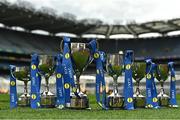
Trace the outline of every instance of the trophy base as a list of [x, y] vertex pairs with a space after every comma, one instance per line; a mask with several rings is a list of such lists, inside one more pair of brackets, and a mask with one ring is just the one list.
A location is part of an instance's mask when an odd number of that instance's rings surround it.
[[89, 100], [86, 94], [80, 93], [79, 97], [80, 95], [80, 98], [79, 98], [73, 94], [71, 96], [70, 106], [65, 106], [71, 109], [90, 109], [89, 106]]
[[134, 95], [134, 104], [135, 108], [144, 108], [146, 105], [146, 98], [142, 95]]
[[160, 106], [164, 107], [168, 107], [169, 105], [169, 97], [158, 97], [159, 103]]
[[44, 95], [44, 93], [41, 97], [41, 102], [40, 103], [42, 108], [54, 108], [55, 106], [55, 95]]
[[22, 96], [18, 98], [18, 106], [23, 107], [29, 107], [30, 105], [30, 96], [26, 97], [24, 96]]
[[124, 107], [124, 97], [120, 96], [121, 95], [116, 95], [116, 96], [113, 94], [109, 95], [108, 98], [107, 104], [109, 104], [107, 106], [111, 109], [119, 109]]

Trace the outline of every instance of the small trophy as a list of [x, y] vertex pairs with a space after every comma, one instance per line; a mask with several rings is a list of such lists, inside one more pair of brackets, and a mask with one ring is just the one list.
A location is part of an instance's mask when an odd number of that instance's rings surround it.
[[51, 91], [50, 93], [49, 85], [49, 81], [50, 75], [51, 77], [54, 73], [55, 65], [54, 61], [54, 57], [49, 55], [39, 55], [39, 64], [38, 66], [39, 74], [45, 78], [45, 88], [44, 92], [41, 95], [41, 107], [50, 108], [55, 107], [55, 96]]
[[135, 107], [145, 107], [146, 103], [145, 95], [144, 97], [140, 92], [139, 85], [140, 85], [140, 81], [145, 77], [146, 71], [146, 63], [144, 62], [134, 62], [132, 66], [132, 72], [133, 78], [136, 82], [136, 90], [133, 96], [134, 97], [134, 101]]
[[18, 99], [18, 106], [25, 107], [30, 106], [30, 95], [29, 95], [27, 86], [29, 81], [30, 81], [30, 68], [28, 66], [25, 66], [21, 67], [14, 67], [16, 68], [12, 70], [12, 75], [18, 80], [24, 82], [24, 91], [22, 95], [20, 95], [20, 97]]
[[165, 95], [164, 87], [164, 83], [168, 78], [169, 71], [168, 70], [168, 65], [166, 64], [160, 64], [158, 65], [157, 66], [157, 70], [156, 75], [155, 75], [157, 80], [159, 81], [160, 85], [161, 86], [159, 96], [158, 94], [159, 104], [161, 106], [168, 106], [169, 104], [169, 97], [166, 93]]
[[107, 54], [107, 59], [106, 66], [107, 72], [113, 79], [113, 91], [108, 97], [108, 103], [107, 103], [109, 108], [123, 108], [124, 104], [124, 99], [118, 92], [118, 82], [117, 84], [118, 77], [122, 75], [123, 67], [123, 54]]
[[91, 62], [90, 57], [90, 50], [87, 48], [85, 43], [71, 43], [71, 57], [73, 65], [74, 72], [76, 77], [75, 85], [76, 87], [76, 91], [78, 94], [78, 96], [73, 93], [71, 93], [71, 108], [80, 109], [84, 109], [89, 108], [89, 101], [86, 94], [85, 94], [81, 91], [80, 82], [80, 77], [83, 72], [87, 67], [90, 63]]

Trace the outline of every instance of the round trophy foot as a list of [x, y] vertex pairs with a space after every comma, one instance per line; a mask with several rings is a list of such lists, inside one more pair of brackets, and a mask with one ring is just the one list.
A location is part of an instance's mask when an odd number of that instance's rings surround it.
[[26, 97], [24, 96], [22, 96], [18, 98], [18, 106], [23, 107], [29, 107], [30, 105], [30, 96]]
[[135, 108], [144, 108], [146, 105], [146, 100], [144, 96], [138, 96], [134, 97], [134, 104]]
[[41, 107], [44, 108], [54, 108], [55, 106], [55, 96], [53, 95], [42, 95], [41, 98]]
[[108, 102], [107, 100], [108, 106], [110, 109], [117, 109], [125, 107], [124, 106], [124, 97], [118, 96], [108, 96]]
[[160, 106], [164, 107], [168, 107], [169, 105], [169, 97], [158, 97], [159, 103]]
[[90, 109], [89, 106], [89, 99], [87, 97], [87, 95], [86, 95], [82, 93], [81, 92], [80, 98], [79, 98], [73, 94], [71, 96], [70, 106], [65, 106], [71, 109]]

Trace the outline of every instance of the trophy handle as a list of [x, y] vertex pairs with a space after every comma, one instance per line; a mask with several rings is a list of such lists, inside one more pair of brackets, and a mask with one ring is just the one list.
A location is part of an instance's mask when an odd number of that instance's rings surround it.
[[61, 40], [60, 45], [60, 51], [63, 52], [63, 40]]

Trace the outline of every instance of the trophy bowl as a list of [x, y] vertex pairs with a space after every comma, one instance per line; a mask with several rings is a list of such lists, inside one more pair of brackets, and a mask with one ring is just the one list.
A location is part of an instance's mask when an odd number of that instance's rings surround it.
[[49, 55], [39, 55], [39, 63], [38, 67], [40, 75], [41, 75], [42, 78], [42, 75], [45, 79], [45, 90], [42, 92], [41, 97], [41, 107], [50, 108], [56, 107], [55, 106], [55, 96], [51, 91], [50, 93], [49, 84], [49, 78], [54, 74], [55, 64], [54, 57]]
[[146, 71], [146, 63], [144, 62], [134, 62], [132, 66], [132, 74], [134, 81], [135, 79], [136, 85], [136, 90], [134, 95], [133, 96], [134, 100], [134, 104], [136, 108], [139, 107], [145, 107], [146, 103], [146, 99], [145, 96], [144, 96], [140, 93], [139, 84], [140, 86], [140, 81], [145, 77]]
[[123, 108], [124, 106], [124, 97], [121, 96], [118, 92], [118, 85], [117, 81], [118, 77], [122, 75], [123, 67], [123, 54], [107, 54], [106, 70], [110, 77], [111, 76], [113, 79], [113, 91], [108, 97], [108, 102], [107, 100], [108, 107], [114, 109]]
[[84, 43], [71, 43], [71, 57], [73, 64], [73, 69], [76, 77], [76, 81], [75, 82], [78, 95], [77, 97], [74, 93], [71, 93], [71, 103], [70, 107], [72, 108], [79, 109], [85, 109], [89, 108], [89, 101], [87, 95], [85, 94], [81, 91], [80, 82], [80, 77], [83, 72], [87, 67], [90, 63], [91, 62], [90, 57], [90, 51], [87, 47], [86, 49], [86, 44]]
[[168, 65], [166, 64], [158, 64], [157, 66], [156, 75], [155, 73], [156, 78], [159, 82], [161, 87], [160, 89], [160, 93], [158, 94], [159, 104], [161, 106], [168, 106], [169, 104], [169, 97], [166, 93], [165, 95], [164, 84], [165, 82], [168, 78], [169, 71], [168, 70]]
[[30, 81], [30, 70], [29, 66], [25, 66], [21, 67], [15, 67], [15, 69], [12, 74], [13, 74], [16, 79], [20, 81], [24, 82], [24, 91], [22, 95], [20, 95], [20, 97], [18, 99], [18, 105], [22, 107], [25, 107], [30, 106], [30, 95], [29, 95], [27, 86], [29, 81]]

